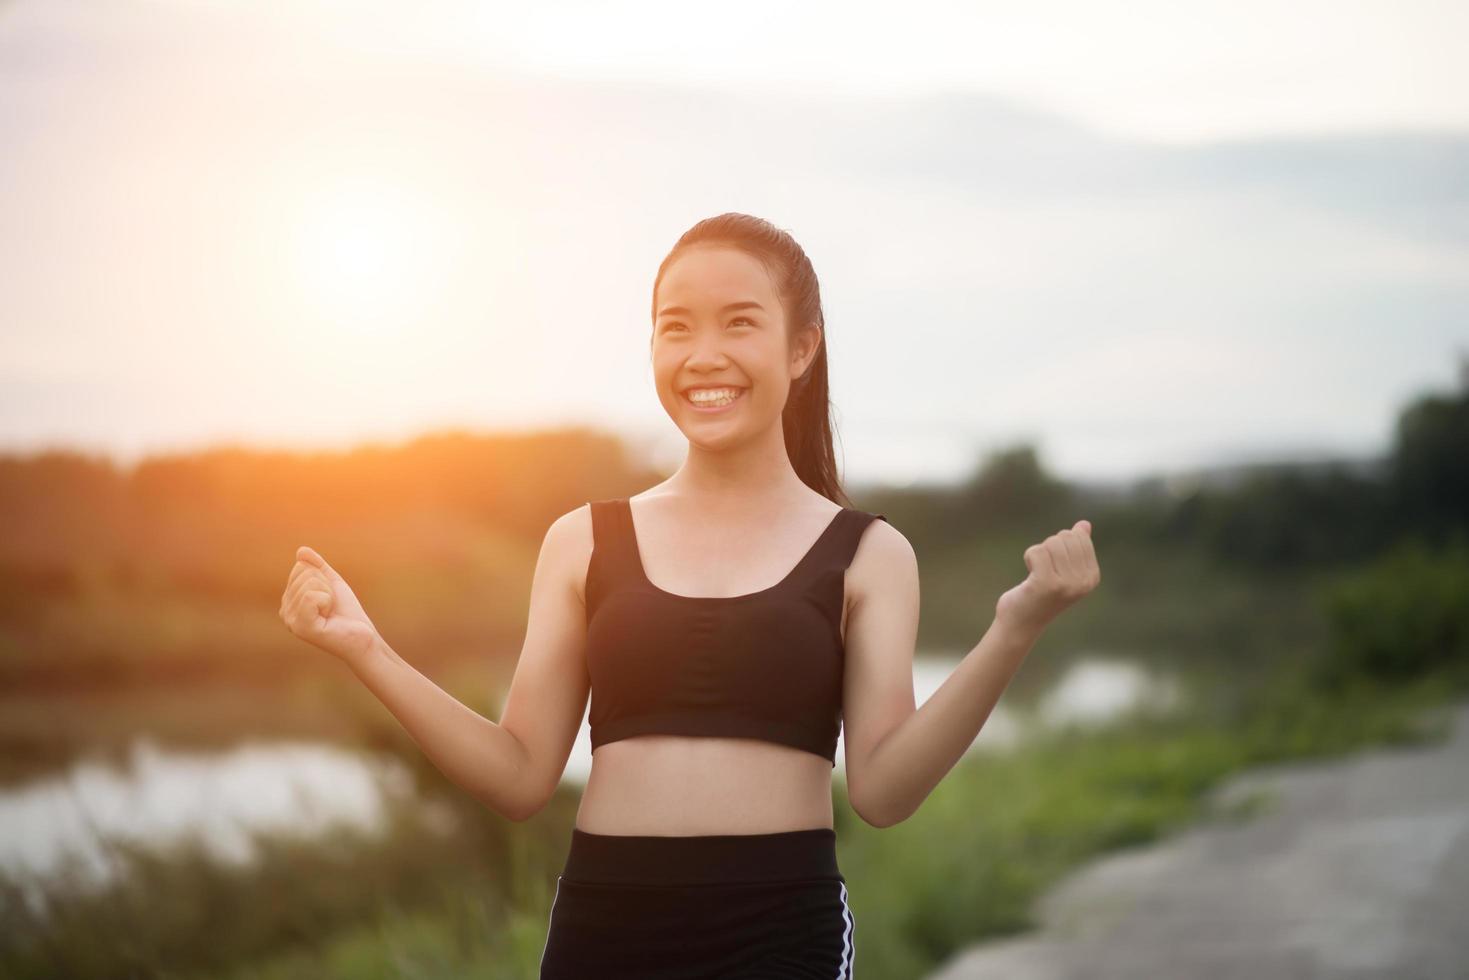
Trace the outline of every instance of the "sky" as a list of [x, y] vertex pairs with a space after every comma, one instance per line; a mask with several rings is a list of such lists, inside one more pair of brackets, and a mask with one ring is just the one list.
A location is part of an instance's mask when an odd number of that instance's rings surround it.
[[659, 262], [687, 226], [724, 210], [758, 214], [793, 233], [821, 277], [840, 466], [850, 481], [902, 484], [963, 478], [990, 451], [1030, 441], [1051, 471], [1072, 479], [1121, 480], [1214, 464], [1384, 452], [1400, 407], [1425, 391], [1455, 386], [1459, 353], [1469, 355], [1469, 63], [1450, 47], [1469, 33], [1469, 5], [1419, 2], [1324, 3], [602, 4], [85, 2], [0, 2], [0, 450], [69, 446], [119, 459], [228, 444], [310, 449], [409, 439], [424, 431], [586, 424], [613, 429], [672, 469], [686, 443], [655, 397], [648, 359], [650, 289]]

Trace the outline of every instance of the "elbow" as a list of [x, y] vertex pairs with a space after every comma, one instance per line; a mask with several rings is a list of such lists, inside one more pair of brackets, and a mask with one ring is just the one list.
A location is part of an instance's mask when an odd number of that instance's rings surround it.
[[491, 794], [486, 794], [485, 801], [490, 808], [510, 821], [521, 823], [529, 820], [545, 809], [554, 793], [555, 787], [545, 788], [543, 780], [536, 778], [533, 768], [527, 766], [518, 770], [510, 791]]
[[539, 808], [526, 807], [515, 809], [507, 809], [500, 811], [501, 815], [512, 822], [518, 823], [522, 823], [527, 821], [539, 812]]
[[891, 827], [901, 822], [906, 818], [900, 815], [893, 815], [881, 813], [874, 814], [867, 811], [858, 810], [858, 816], [868, 825], [878, 829], [883, 829]]
[[521, 823], [528, 821], [544, 809], [548, 801], [540, 795], [530, 796], [526, 794], [511, 800], [503, 800], [492, 804], [492, 808], [512, 822]]
[[554, 777], [546, 772], [545, 767], [538, 765], [528, 749], [517, 738], [516, 743], [520, 749], [511, 778], [493, 808], [511, 821], [521, 823], [528, 821], [547, 807], [557, 791], [560, 773], [556, 773]]
[[528, 778], [523, 782], [522, 791], [517, 794], [510, 818], [516, 822], [525, 822], [537, 815], [548, 806], [556, 794], [559, 785], [554, 781], [548, 783], [542, 778]]
[[896, 808], [875, 805], [873, 801], [853, 797], [849, 800], [853, 810], [863, 822], [875, 828], [882, 829], [896, 825], [906, 819], [910, 814], [901, 813]]

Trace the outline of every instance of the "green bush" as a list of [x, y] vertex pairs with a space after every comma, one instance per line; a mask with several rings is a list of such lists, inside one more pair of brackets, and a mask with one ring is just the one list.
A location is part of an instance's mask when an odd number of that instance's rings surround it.
[[1446, 546], [1435, 549], [1416, 538], [1404, 541], [1367, 566], [1334, 583], [1324, 598], [1329, 627], [1328, 654], [1320, 663], [1319, 677], [1336, 687], [1357, 680], [1400, 682], [1440, 673], [1469, 680], [1469, 546], [1462, 535], [1456, 535]]

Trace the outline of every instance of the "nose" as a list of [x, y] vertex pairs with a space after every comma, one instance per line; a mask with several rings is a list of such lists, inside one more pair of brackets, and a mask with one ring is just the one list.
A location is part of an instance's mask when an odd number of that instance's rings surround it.
[[720, 369], [728, 362], [722, 351], [722, 336], [718, 333], [701, 332], [694, 340], [693, 349], [685, 362], [690, 369]]

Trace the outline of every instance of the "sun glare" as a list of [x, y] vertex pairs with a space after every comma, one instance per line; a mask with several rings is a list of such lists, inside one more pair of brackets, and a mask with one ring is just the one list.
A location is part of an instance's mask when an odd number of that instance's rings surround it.
[[389, 327], [411, 324], [414, 312], [432, 304], [441, 285], [434, 271], [442, 265], [445, 244], [442, 226], [429, 200], [409, 187], [387, 180], [363, 177], [333, 182], [310, 196], [300, 219], [298, 266], [305, 298], [329, 318], [350, 320], [350, 325]]

